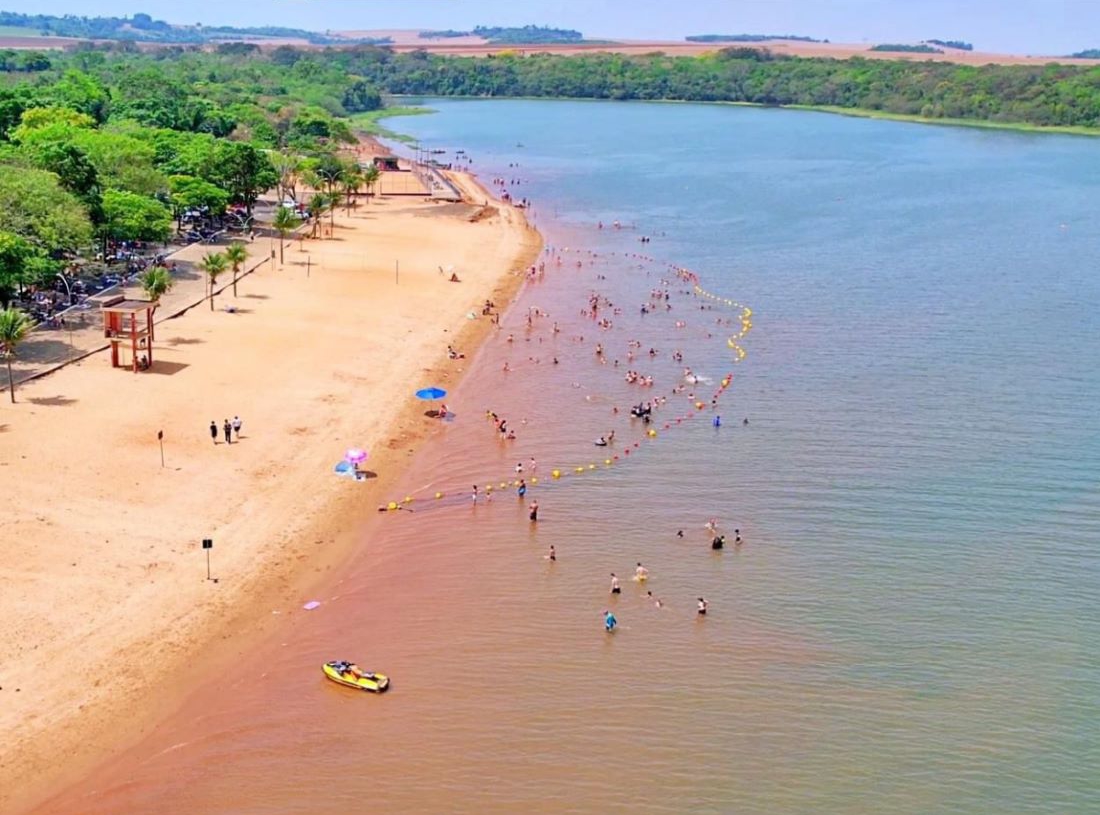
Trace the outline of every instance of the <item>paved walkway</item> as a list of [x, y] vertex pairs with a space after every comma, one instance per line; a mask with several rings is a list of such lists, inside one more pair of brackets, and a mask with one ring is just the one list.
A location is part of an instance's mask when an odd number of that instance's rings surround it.
[[[16, 384], [42, 376], [67, 364], [107, 348], [100, 309], [103, 302], [121, 293], [142, 300], [145, 296], [139, 285], [107, 289], [89, 298], [83, 303], [60, 314], [64, 319], [65, 328], [50, 328], [43, 324], [37, 327], [18, 348], [12, 366]], [[171, 291], [163, 296], [155, 313], [155, 323], [160, 323], [204, 301], [207, 293], [206, 276], [198, 264], [207, 252], [223, 250], [229, 241], [217, 245], [194, 244], [180, 249], [168, 256], [169, 261], [176, 263], [175, 284]], [[249, 257], [241, 268], [240, 277], [250, 273], [270, 260], [272, 242], [268, 237], [257, 236], [254, 242], [243, 241], [249, 250]], [[227, 270], [219, 279], [215, 295], [232, 286], [233, 273]]]

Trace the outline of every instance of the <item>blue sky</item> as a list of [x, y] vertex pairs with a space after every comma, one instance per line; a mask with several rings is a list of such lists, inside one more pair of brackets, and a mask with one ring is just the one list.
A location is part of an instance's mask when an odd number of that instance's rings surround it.
[[0, 9], [32, 13], [125, 16], [141, 11], [171, 22], [246, 25], [277, 24], [317, 30], [369, 28], [470, 28], [477, 24], [500, 25], [545, 24], [579, 29], [589, 36], [678, 39], [692, 33], [793, 33], [844, 42], [914, 41], [925, 38], [962, 39], [973, 42], [978, 49], [1033, 54], [1063, 54], [1086, 48], [1100, 48], [1100, 0], [682, 0], [673, 3], [668, 0], [252, 0], [246, 3], [221, 0], [139, 0], [0, 0]]

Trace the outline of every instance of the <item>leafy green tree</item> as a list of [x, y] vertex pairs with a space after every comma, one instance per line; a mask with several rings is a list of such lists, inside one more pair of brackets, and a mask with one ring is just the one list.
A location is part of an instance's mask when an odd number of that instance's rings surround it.
[[69, 69], [64, 72], [59, 80], [49, 88], [48, 95], [59, 106], [71, 109], [90, 116], [96, 123], [102, 123], [108, 118], [110, 98], [106, 88], [97, 78], [81, 70]]
[[209, 284], [209, 288], [210, 310], [214, 311], [214, 290], [217, 279], [226, 269], [227, 261], [225, 254], [212, 252], [208, 252], [203, 258], [199, 265], [207, 276]]
[[276, 185], [278, 177], [266, 154], [252, 145], [230, 142], [221, 142], [218, 147], [217, 156], [218, 185], [229, 193], [232, 201], [243, 204], [249, 216], [259, 195]]
[[29, 333], [32, 327], [32, 323], [29, 317], [21, 310], [10, 307], [0, 311], [0, 352], [6, 358], [8, 373], [11, 404], [15, 403], [14, 381], [12, 367], [12, 361], [19, 345]]
[[272, 225], [278, 234], [279, 238], [279, 262], [282, 266], [284, 259], [284, 245], [286, 236], [297, 227], [302, 222], [293, 209], [280, 203], [277, 207], [274, 215]]
[[57, 174], [37, 169], [21, 168], [16, 171], [0, 172], [0, 229], [23, 237], [47, 253], [74, 252], [87, 246], [92, 236], [92, 227], [84, 206], [75, 196], [61, 188]]
[[74, 144], [58, 141], [39, 144], [31, 150], [32, 161], [39, 168], [56, 174], [62, 188], [71, 193], [84, 203], [92, 224], [102, 223], [102, 191], [97, 171], [85, 152]]
[[214, 217], [224, 215], [230, 195], [220, 188], [199, 178], [183, 175], [174, 175], [169, 178], [170, 199], [178, 227], [182, 229], [182, 218], [184, 213], [190, 210], [205, 210]]
[[91, 129], [95, 124], [95, 120], [89, 115], [64, 107], [36, 107], [24, 110], [20, 118], [20, 123], [11, 134], [12, 141], [23, 142], [27, 140], [37, 131], [60, 127], [60, 133], [66, 133], [72, 130], [81, 129]]
[[101, 231], [104, 256], [108, 253], [108, 241], [140, 241], [161, 242], [167, 240], [171, 233], [172, 218], [170, 212], [160, 201], [130, 192], [119, 190], [107, 190], [103, 196], [104, 222]]
[[224, 253], [229, 264], [231, 265], [233, 274], [233, 290], [234, 298], [237, 294], [237, 289], [238, 275], [242, 264], [247, 260], [248, 254], [247, 248], [243, 243], [235, 242], [227, 247]]
[[173, 288], [175, 282], [168, 269], [162, 266], [152, 266], [147, 269], [139, 276], [138, 281], [148, 299], [157, 303], [162, 296]]
[[60, 267], [59, 263], [49, 258], [43, 250], [22, 237], [8, 232], [0, 231], [0, 303], [8, 303], [17, 292], [22, 291], [24, 287], [45, 281], [52, 277]]

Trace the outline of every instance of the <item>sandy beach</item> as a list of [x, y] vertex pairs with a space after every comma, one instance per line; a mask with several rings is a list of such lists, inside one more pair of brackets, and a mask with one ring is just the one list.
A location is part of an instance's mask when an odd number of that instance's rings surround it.
[[[104, 351], [17, 389], [18, 404], [0, 406], [0, 471], [7, 486], [5, 535], [0, 546], [0, 738], [0, 812], [26, 808], [133, 741], [214, 665], [224, 664], [282, 615], [303, 614], [309, 586], [365, 542], [355, 537], [356, 519], [375, 512], [411, 454], [437, 427], [412, 392], [429, 385], [451, 388], [469, 361], [447, 359], [449, 342], [469, 357], [492, 326], [479, 307], [490, 297], [500, 307], [514, 294], [541, 246], [538, 235], [512, 207], [433, 203], [409, 198], [363, 202], [350, 216], [340, 210], [332, 238], [288, 243], [283, 264], [268, 264], [217, 299], [217, 311], [202, 305], [158, 326], [154, 370], [139, 374], [111, 368]], [[351, 445], [369, 449], [366, 482], [334, 476], [333, 467]], [[238, 415], [243, 423], [238, 441], [213, 443], [208, 427]], [[212, 581], [207, 581], [203, 538], [213, 538]], [[458, 180], [480, 202], [489, 196], [469, 179]], [[451, 282], [438, 269], [452, 266], [462, 282]], [[164, 467], [156, 439], [164, 431]], [[256, 240], [256, 251], [268, 252], [268, 241]]]

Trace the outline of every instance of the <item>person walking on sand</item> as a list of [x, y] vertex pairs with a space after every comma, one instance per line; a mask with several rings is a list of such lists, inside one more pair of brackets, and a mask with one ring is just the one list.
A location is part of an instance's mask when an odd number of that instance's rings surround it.
[[242, 421], [239, 416], [235, 416], [232, 422], [232, 427], [236, 439], [239, 443], [240, 437], [240, 432], [242, 425]]
[[210, 432], [212, 440], [215, 445], [218, 443], [218, 429], [215, 421], [213, 419], [210, 424]]
[[621, 594], [621, 589], [619, 581], [615, 573], [611, 573], [610, 593], [614, 595]]
[[232, 426], [228, 419], [224, 419], [223, 428], [225, 440], [227, 444], [232, 444]]
[[537, 522], [538, 518], [538, 511], [539, 507], [537, 499], [535, 500], [530, 504], [529, 511], [529, 518], [531, 522]]

